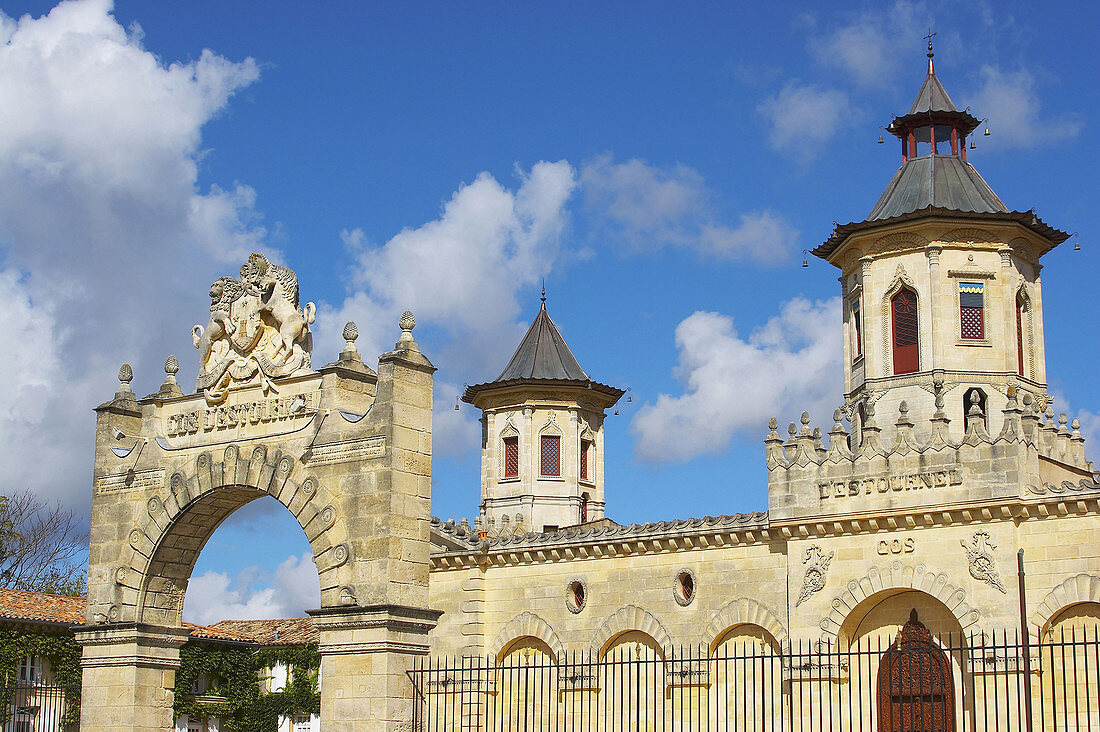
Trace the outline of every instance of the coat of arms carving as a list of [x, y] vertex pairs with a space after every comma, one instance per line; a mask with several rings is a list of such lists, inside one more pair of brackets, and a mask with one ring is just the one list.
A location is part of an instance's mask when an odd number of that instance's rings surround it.
[[221, 276], [210, 288], [210, 317], [207, 326], [195, 325], [192, 334], [194, 346], [199, 350], [200, 368], [195, 387], [204, 393], [208, 403], [216, 404], [224, 401], [231, 387], [260, 384], [265, 394], [275, 390], [273, 379], [311, 371], [312, 336], [309, 325], [314, 322], [316, 307], [311, 301], [300, 309], [297, 276], [290, 268], [270, 263], [264, 255], [253, 253], [240, 270], [240, 280]]
[[806, 551], [803, 563], [809, 565], [805, 573], [799, 596], [796, 601], [796, 607], [800, 605], [825, 587], [828, 569], [835, 552], [831, 551], [827, 554], [823, 554], [820, 545], [811, 545]]
[[969, 571], [972, 577], [990, 585], [1003, 594], [1007, 593], [1006, 589], [998, 571], [993, 553], [997, 548], [987, 531], [977, 531], [971, 537], [970, 542], [964, 541], [960, 542], [967, 555], [969, 566]]

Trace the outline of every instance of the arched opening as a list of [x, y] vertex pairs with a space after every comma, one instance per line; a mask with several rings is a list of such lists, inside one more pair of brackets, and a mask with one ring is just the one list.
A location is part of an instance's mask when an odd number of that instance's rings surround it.
[[904, 286], [891, 298], [891, 328], [893, 348], [893, 374], [898, 375], [919, 371], [919, 323], [916, 292]]
[[[555, 653], [546, 642], [534, 636], [523, 636], [510, 641], [501, 651], [497, 658], [498, 695], [490, 722], [493, 729], [555, 729], [558, 718], [558, 705], [551, 702], [556, 700], [558, 695], [558, 678]], [[466, 694], [467, 690], [457, 689], [458, 694]]]
[[733, 729], [780, 729], [783, 725], [783, 700], [781, 691], [783, 682], [781, 647], [772, 634], [759, 625], [745, 623], [728, 628], [712, 643], [711, 664], [715, 675], [717, 719], [729, 720]]
[[[320, 606], [320, 586], [311, 548], [296, 518], [275, 498], [263, 492], [228, 489], [227, 494], [191, 509], [177, 524], [174, 542], [176, 549], [198, 546], [196, 550], [177, 553], [177, 563], [165, 562], [181, 575], [188, 561], [193, 562], [183, 585], [184, 591], [182, 621], [216, 627], [235, 632], [240, 632], [244, 621], [273, 621], [304, 617], [306, 610]], [[192, 698], [198, 708], [210, 706], [209, 714], [177, 717], [176, 729], [222, 730], [232, 720], [219, 716], [216, 700], [232, 695], [223, 685], [230, 683], [225, 677], [202, 673], [190, 684], [190, 688], [177, 688], [176, 693]], [[259, 679], [282, 679], [283, 688], [296, 674], [316, 675], [316, 669], [297, 668], [274, 662], [271, 666], [257, 669]], [[304, 708], [282, 716], [279, 723], [309, 729], [319, 726], [319, 717]], [[280, 536], [278, 554], [272, 554], [264, 537]], [[210, 663], [217, 660], [198, 647], [195, 663]], [[209, 531], [206, 537], [192, 536], [200, 527]], [[200, 702], [206, 697], [213, 700], [214, 707]], [[252, 624], [279, 627], [287, 623]], [[278, 687], [269, 685], [266, 691], [276, 691]], [[233, 507], [235, 501], [244, 501]]]
[[600, 707], [606, 719], [621, 720], [622, 729], [649, 730], [661, 729], [665, 710], [665, 684], [664, 651], [652, 636], [640, 630], [628, 630], [611, 637], [601, 650], [601, 672], [602, 678]]
[[[988, 421], [987, 400], [986, 393], [982, 390], [978, 388], [972, 388], [965, 391], [963, 395], [963, 400], [962, 409], [964, 417], [964, 430], [969, 432], [972, 420], [976, 420], [982, 428], [988, 430]], [[974, 406], [978, 407], [980, 413], [971, 414]]]
[[956, 729], [954, 680], [949, 657], [933, 639], [930, 631], [920, 622], [917, 610], [913, 608], [909, 618], [880, 660], [877, 681], [878, 732], [952, 732]]
[[1041, 637], [1039, 666], [1044, 672], [1041, 679], [1043, 709], [1058, 710], [1060, 729], [1100, 729], [1100, 704], [1096, 703], [1096, 680], [1100, 678], [1100, 602], [1081, 602], [1066, 607], [1053, 616], [1042, 631]]
[[582, 492], [581, 496], [580, 515], [580, 523], [586, 523], [589, 519], [589, 512], [590, 494], [587, 492]]
[[1017, 294], [1015, 311], [1016, 321], [1017, 361], [1018, 375], [1027, 376], [1028, 357], [1026, 357], [1028, 340], [1027, 323], [1030, 315], [1026, 295], [1022, 289]]
[[[928, 732], [961, 728], [953, 726], [919, 726], [932, 719], [951, 720], [972, 719], [976, 707], [973, 675], [968, 676], [963, 690], [963, 669], [968, 657], [967, 645], [959, 619], [941, 600], [920, 590], [895, 588], [872, 594], [859, 603], [844, 619], [837, 637], [840, 653], [850, 657], [847, 682], [854, 688], [868, 690], [867, 703], [864, 710], [870, 729], [893, 732], [900, 730]], [[890, 685], [897, 677], [909, 682], [934, 684], [918, 696]], [[929, 707], [918, 706], [926, 701], [941, 708], [941, 717], [928, 717]], [[910, 624], [916, 616], [920, 628]], [[912, 722], [898, 722], [915, 717]]]

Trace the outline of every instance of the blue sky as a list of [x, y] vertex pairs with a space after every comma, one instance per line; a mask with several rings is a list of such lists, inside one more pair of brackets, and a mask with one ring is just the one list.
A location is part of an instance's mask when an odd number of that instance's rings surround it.
[[[178, 355], [185, 385], [197, 368], [188, 328], [204, 319], [206, 286], [258, 248], [296, 269], [304, 297], [319, 303], [315, 363], [334, 358], [345, 319], [358, 321], [364, 353], [392, 347], [398, 312], [410, 306], [418, 316], [417, 339], [438, 367], [433, 512], [444, 518], [475, 515], [478, 497], [477, 414], [452, 408], [462, 385], [494, 378], [537, 311], [539, 283], [545, 277], [551, 314], [590, 376], [632, 391], [607, 426], [607, 511], [621, 523], [765, 509], [762, 439], [772, 413], [785, 422], [808, 408], [820, 423], [842, 399], [837, 273], [815, 258], [802, 270], [800, 252], [826, 239], [834, 223], [863, 219], [900, 162], [897, 144], [876, 145], [880, 126], [907, 110], [925, 75], [924, 33], [935, 27], [937, 72], [956, 103], [990, 122], [970, 159], [1011, 209], [1035, 209], [1047, 223], [1081, 234], [1082, 252], [1065, 245], [1047, 257], [1043, 275], [1050, 387], [1092, 434], [1100, 434], [1100, 388], [1091, 377], [1095, 357], [1093, 279], [1100, 253], [1100, 220], [1094, 208], [1097, 10], [1090, 4], [956, 3], [730, 3], [95, 3], [59, 5], [5, 2], [0, 57], [0, 305], [9, 315], [0, 332], [13, 351], [0, 367], [0, 455], [7, 466], [0, 493], [26, 488], [86, 512], [94, 405], [111, 397], [119, 362], [132, 362], [139, 394], [156, 390], [167, 354]], [[188, 618], [299, 613], [317, 587], [302, 532], [278, 506], [256, 504], [231, 517], [203, 552], [188, 595]]]

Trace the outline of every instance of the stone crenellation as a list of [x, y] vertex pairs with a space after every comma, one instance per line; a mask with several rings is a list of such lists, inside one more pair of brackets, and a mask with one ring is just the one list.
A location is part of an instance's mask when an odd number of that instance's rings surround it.
[[777, 420], [772, 419], [765, 439], [770, 498], [770, 512], [773, 519], [807, 514], [849, 513], [874, 507], [891, 508], [901, 504], [912, 506], [916, 501], [898, 500], [898, 496], [938, 494], [925, 502], [948, 505], [954, 500], [969, 500], [1057, 492], [1064, 483], [1095, 485], [1093, 466], [1086, 458], [1080, 422], [1062, 413], [1056, 420], [1052, 407], [1040, 412], [1030, 394], [1024, 394], [1021, 405], [1010, 388], [1000, 431], [994, 435], [986, 430], [987, 417], [975, 397], [968, 408], [966, 430], [961, 441], [952, 440], [941, 394], [936, 396], [936, 409], [927, 426], [928, 439], [918, 441], [906, 401], [901, 401], [893, 428], [886, 434], [877, 422], [874, 405], [867, 406], [860, 434], [850, 434], [843, 422], [843, 410], [836, 409], [827, 447], [822, 441], [820, 428], [811, 430], [809, 413], [802, 413], [801, 425], [790, 423], [786, 441], [780, 436]]

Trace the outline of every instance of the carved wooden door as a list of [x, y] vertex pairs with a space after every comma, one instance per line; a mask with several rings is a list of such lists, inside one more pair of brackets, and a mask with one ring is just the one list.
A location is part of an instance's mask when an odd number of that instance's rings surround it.
[[950, 658], [935, 643], [928, 629], [920, 622], [915, 609], [893, 643], [882, 657], [878, 675], [878, 732], [956, 732], [953, 679]]
[[891, 300], [892, 329], [893, 333], [893, 363], [895, 375], [915, 372], [919, 370], [918, 318], [916, 293], [903, 287]]

